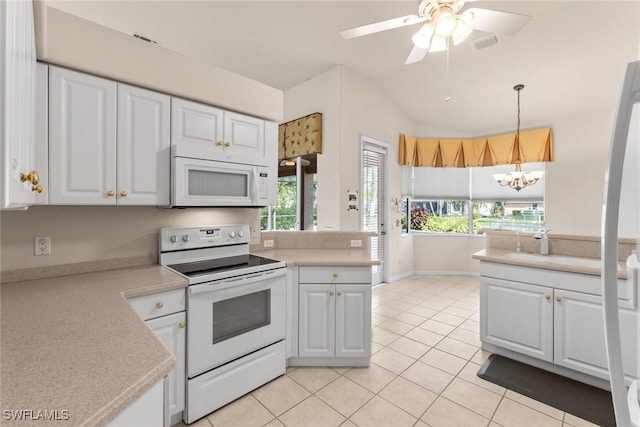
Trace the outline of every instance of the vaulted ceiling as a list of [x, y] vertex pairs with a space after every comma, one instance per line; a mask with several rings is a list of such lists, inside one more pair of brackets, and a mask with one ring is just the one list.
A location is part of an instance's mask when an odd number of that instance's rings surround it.
[[404, 61], [412, 47], [411, 36], [420, 26], [405, 27], [351, 40], [341, 39], [340, 30], [417, 12], [417, 1], [270, 1], [132, 1], [56, 1], [49, 1], [58, 8], [128, 34], [139, 33], [157, 41], [161, 45], [283, 90], [290, 88], [339, 64], [349, 67], [372, 81], [416, 124], [451, 130], [461, 135], [478, 135], [511, 129], [515, 124], [516, 94], [512, 88], [518, 82], [526, 85], [521, 98], [523, 127], [551, 125], [556, 118], [612, 110], [626, 63], [640, 58], [640, 1], [478, 1], [468, 6], [532, 15], [531, 21], [514, 36], [499, 36], [499, 43], [481, 50], [474, 49], [470, 42], [488, 34], [476, 31], [462, 44], [450, 49], [447, 70], [447, 52], [429, 53], [423, 62], [405, 66]]

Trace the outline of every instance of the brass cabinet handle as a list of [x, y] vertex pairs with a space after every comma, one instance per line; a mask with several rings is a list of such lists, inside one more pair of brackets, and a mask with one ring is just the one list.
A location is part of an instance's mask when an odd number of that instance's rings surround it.
[[227, 147], [229, 147], [233, 144], [229, 141], [226, 141], [224, 145]]
[[22, 173], [20, 174], [20, 178], [21, 182], [29, 182], [36, 187], [39, 183], [39, 177], [37, 172], [33, 170], [26, 174]]
[[186, 325], [185, 322], [180, 322], [178, 326], [181, 329], [185, 328]]
[[329, 294], [330, 296], [334, 296], [334, 292], [332, 291], [330, 291]]
[[111, 190], [109, 190], [108, 192], [107, 190], [107, 195], [108, 197], [112, 197], [115, 196], [115, 191]]
[[562, 297], [558, 297], [560, 296], [556, 297], [556, 301], [558, 302], [561, 302], [562, 301]]
[[338, 273], [333, 273], [333, 277], [334, 279], [338, 278]]
[[163, 308], [163, 304], [162, 302], [158, 302], [157, 304], [156, 302], [156, 308], [159, 309]]
[[551, 295], [547, 294], [545, 294], [545, 299], [549, 300], [551, 299]]
[[338, 291], [337, 294], [337, 296], [342, 296], [342, 292], [340, 291]]
[[43, 189], [43, 186], [39, 184], [39, 176], [37, 172], [33, 170], [26, 174], [22, 173], [20, 173], [20, 178], [21, 182], [27, 182], [31, 183], [32, 187], [31, 190], [38, 193], [42, 193]]
[[124, 190], [120, 192], [120, 196], [122, 197], [126, 197], [128, 195], [127, 191], [124, 191]]
[[220, 140], [218, 141], [217, 141], [216, 145], [218, 146], [222, 146], [223, 144], [224, 143]]

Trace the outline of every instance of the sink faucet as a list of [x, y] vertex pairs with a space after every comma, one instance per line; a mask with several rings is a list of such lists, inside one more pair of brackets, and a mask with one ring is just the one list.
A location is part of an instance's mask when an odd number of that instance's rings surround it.
[[517, 243], [516, 250], [517, 252], [521, 252], [521, 248], [520, 239], [519, 231], [516, 231]]
[[532, 237], [536, 238], [534, 239], [539, 239], [540, 241], [540, 254], [545, 255], [549, 255], [548, 236], [549, 230], [542, 229]]

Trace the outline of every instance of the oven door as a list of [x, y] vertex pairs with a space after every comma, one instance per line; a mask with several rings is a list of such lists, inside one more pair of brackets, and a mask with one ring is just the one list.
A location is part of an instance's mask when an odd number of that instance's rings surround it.
[[188, 323], [187, 334], [187, 362], [188, 377], [192, 378], [200, 374], [285, 338], [286, 296], [286, 269], [277, 269], [259, 273], [252, 274], [191, 286], [188, 291], [187, 314]]
[[256, 166], [179, 157], [174, 157], [172, 171], [173, 178], [172, 193], [172, 206], [178, 207], [201, 206], [256, 206]]

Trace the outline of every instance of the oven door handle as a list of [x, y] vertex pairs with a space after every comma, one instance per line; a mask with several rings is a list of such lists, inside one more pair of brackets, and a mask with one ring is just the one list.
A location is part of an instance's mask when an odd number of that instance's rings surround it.
[[189, 288], [189, 295], [192, 295], [209, 292], [213, 292], [225, 289], [231, 284], [238, 286], [243, 286], [273, 278], [284, 276], [287, 274], [284, 268], [272, 270], [263, 272], [234, 277], [202, 284], [191, 286]]

